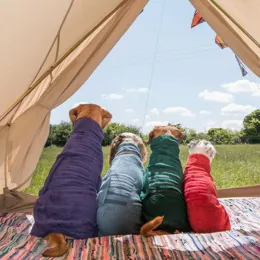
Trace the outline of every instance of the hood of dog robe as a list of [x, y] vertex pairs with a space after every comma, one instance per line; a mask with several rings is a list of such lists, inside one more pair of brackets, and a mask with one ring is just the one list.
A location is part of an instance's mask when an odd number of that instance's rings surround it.
[[179, 156], [179, 144], [177, 139], [168, 135], [162, 135], [152, 140], [150, 147], [151, 147], [152, 153], [150, 157], [149, 164], [145, 172], [143, 183], [143, 190], [140, 197], [141, 197], [143, 208], [143, 217], [147, 222], [160, 215], [164, 215], [164, 220], [159, 229], [161, 228], [169, 232], [175, 232], [176, 230], [183, 231], [189, 231], [190, 229], [187, 218], [187, 214], [185, 202], [183, 194], [183, 171]]
[[[149, 185], [149, 191], [154, 191], [154, 192], [158, 189], [172, 189], [181, 194], [183, 193], [183, 172], [181, 163], [179, 157], [179, 144], [176, 138], [168, 135], [162, 135], [152, 140], [150, 147], [152, 152], [147, 169], [150, 173], [153, 178]], [[164, 181], [169, 178], [167, 176], [171, 176], [169, 177], [173, 180], [169, 182]], [[162, 172], [166, 172], [166, 176], [162, 177]]]
[[73, 131], [62, 152], [57, 158], [45, 182], [44, 186], [39, 193], [39, 198], [36, 202], [34, 209], [35, 226], [34, 224], [31, 234], [35, 236], [42, 237], [46, 236], [50, 232], [62, 233], [70, 237], [77, 239], [84, 239], [95, 236], [97, 231], [96, 223], [97, 197], [97, 193], [100, 187], [101, 181], [101, 174], [103, 163], [103, 156], [101, 143], [103, 139], [103, 133], [101, 128], [95, 121], [86, 118], [82, 118], [76, 121]]
[[216, 192], [216, 188], [212, 178], [211, 173], [210, 161], [208, 157], [202, 154], [190, 154], [188, 158], [184, 173], [184, 192], [185, 198], [188, 211], [188, 216], [190, 224], [194, 232], [199, 233], [208, 233], [225, 231], [231, 228], [229, 216], [225, 209], [218, 200]]
[[[112, 162], [109, 170], [104, 177], [102, 181], [101, 187], [98, 196], [99, 205], [103, 204], [107, 198], [112, 199], [122, 200], [126, 201], [125, 197], [131, 199], [136, 193], [133, 188], [140, 193], [142, 187], [143, 167], [140, 152], [138, 148], [135, 143], [129, 142], [124, 142], [119, 145], [118, 150]], [[107, 192], [112, 192], [113, 196], [108, 195]], [[128, 193], [132, 190], [132, 194]], [[139, 199], [138, 197], [133, 199]]]

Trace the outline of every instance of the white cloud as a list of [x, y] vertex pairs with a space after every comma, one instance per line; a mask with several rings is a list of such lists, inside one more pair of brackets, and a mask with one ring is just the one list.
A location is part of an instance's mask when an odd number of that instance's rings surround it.
[[190, 117], [195, 115], [188, 109], [183, 107], [169, 107], [167, 108], [163, 111], [166, 114], [173, 114], [177, 113], [182, 116], [186, 116]]
[[206, 89], [202, 92], [200, 92], [198, 96], [203, 99], [208, 101], [212, 101], [224, 103], [229, 103], [233, 101], [233, 96], [230, 94], [229, 94], [222, 92], [215, 91], [211, 92]]
[[156, 108], [154, 108], [150, 110], [150, 113], [154, 115], [159, 116], [159, 110]]
[[148, 92], [148, 88], [141, 88], [137, 89], [137, 92], [143, 93]]
[[134, 93], [146, 93], [148, 90], [148, 88], [127, 88], [123, 90], [127, 91], [125, 92]]
[[154, 126], [164, 126], [168, 125], [168, 121], [149, 121], [147, 122], [146, 123], [144, 128], [144, 132], [146, 133], [150, 131], [151, 131]]
[[132, 109], [126, 109], [125, 112], [129, 113], [133, 113], [135, 111]]
[[220, 128], [229, 129], [235, 131], [240, 131], [243, 126], [243, 121], [241, 120], [226, 120], [219, 124], [214, 121], [210, 121], [207, 123], [205, 128], [206, 130], [207, 131], [212, 128]]
[[253, 97], [254, 96], [260, 96], [260, 85], [253, 82], [251, 82], [248, 80], [238, 80], [238, 81], [221, 85], [221, 87], [232, 93], [251, 93]]
[[240, 105], [233, 103], [230, 104], [226, 106], [221, 109], [221, 114], [224, 115], [245, 115], [250, 113], [256, 109], [256, 108], [250, 105]]
[[222, 126], [222, 127], [226, 129], [230, 129], [234, 131], [238, 131], [241, 130], [242, 126], [243, 128], [243, 121], [241, 120], [225, 120], [227, 121], [223, 121]]
[[201, 109], [200, 114], [205, 115], [211, 115], [212, 113], [210, 111], [202, 110]]
[[216, 122], [214, 121], [210, 121], [206, 124], [209, 126], [212, 126], [216, 124]]
[[74, 108], [80, 105], [81, 104], [88, 104], [90, 102], [85, 102], [87, 101], [83, 102], [76, 103], [71, 107]]
[[214, 121], [209, 121], [206, 125], [205, 130], [206, 128], [206, 132], [207, 131], [212, 128], [216, 128], [221, 127]]
[[149, 115], [145, 115], [145, 119], [150, 119], [150, 116]]
[[109, 95], [103, 94], [102, 95], [103, 99], [112, 100], [120, 100], [124, 98], [124, 96], [123, 95], [112, 93], [114, 94], [107, 94]]
[[166, 121], [150, 121], [145, 124], [147, 127], [162, 126], [168, 125], [168, 122]]
[[136, 123], [140, 121], [138, 118], [134, 118], [133, 120], [132, 118], [132, 122]]

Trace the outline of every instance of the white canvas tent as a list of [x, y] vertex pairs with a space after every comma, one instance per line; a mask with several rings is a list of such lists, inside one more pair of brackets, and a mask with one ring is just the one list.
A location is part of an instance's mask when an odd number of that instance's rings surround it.
[[[149, 0], [37, 0], [1, 0], [0, 5], [1, 14], [0, 21], [2, 29], [0, 47], [1, 52], [0, 71], [1, 86], [0, 91], [0, 187], [0, 211], [4, 212], [24, 209], [33, 205], [36, 197], [26, 195], [20, 192], [30, 184], [32, 174], [36, 166], [49, 132], [49, 125], [50, 111], [64, 102], [80, 88], [137, 17]], [[238, 30], [219, 9], [208, 0], [190, 0], [210, 25], [237, 54], [254, 73], [260, 76], [260, 52], [259, 48], [260, 32], [256, 27], [260, 22], [260, 9], [259, 0], [243, 1], [232, 1], [236, 7], [229, 5], [223, 0], [216, 1], [251, 34], [254, 41], [247, 35]], [[245, 11], [246, 16], [255, 17], [254, 21], [250, 23], [243, 15]], [[251, 8], [246, 7], [248, 3], [252, 3]]]

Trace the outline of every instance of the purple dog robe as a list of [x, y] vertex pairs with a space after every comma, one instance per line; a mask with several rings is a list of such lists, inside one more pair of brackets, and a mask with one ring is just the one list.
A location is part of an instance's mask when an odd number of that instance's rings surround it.
[[45, 182], [44, 187], [40, 190], [38, 199], [34, 207], [34, 215], [35, 223], [30, 234], [39, 237], [44, 237], [50, 233], [61, 233], [75, 239], [86, 239], [97, 235], [96, 212], [97, 214], [97, 194], [100, 188], [101, 182], [101, 175], [103, 164], [103, 154], [101, 144], [104, 136], [101, 127], [93, 120], [86, 118], [82, 118], [76, 121], [73, 131], [62, 152], [57, 158]]

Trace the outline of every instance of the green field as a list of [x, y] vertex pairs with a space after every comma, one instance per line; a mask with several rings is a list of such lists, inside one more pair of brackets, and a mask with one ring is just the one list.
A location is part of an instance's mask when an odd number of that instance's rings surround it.
[[[247, 185], [260, 184], [260, 145], [222, 145], [220, 146], [216, 146], [217, 154], [212, 164], [212, 174], [214, 177], [215, 182], [218, 188], [230, 187]], [[31, 184], [25, 191], [28, 193], [37, 195], [39, 190], [43, 185], [51, 167], [54, 162], [56, 157], [60, 152], [62, 148], [53, 147], [51, 148], [45, 148], [42, 154], [33, 177]], [[104, 166], [102, 176], [109, 169], [108, 162], [109, 147], [105, 147], [103, 150], [104, 154]], [[188, 154], [188, 150], [187, 147], [181, 146], [181, 152], [180, 157], [184, 168]]]

